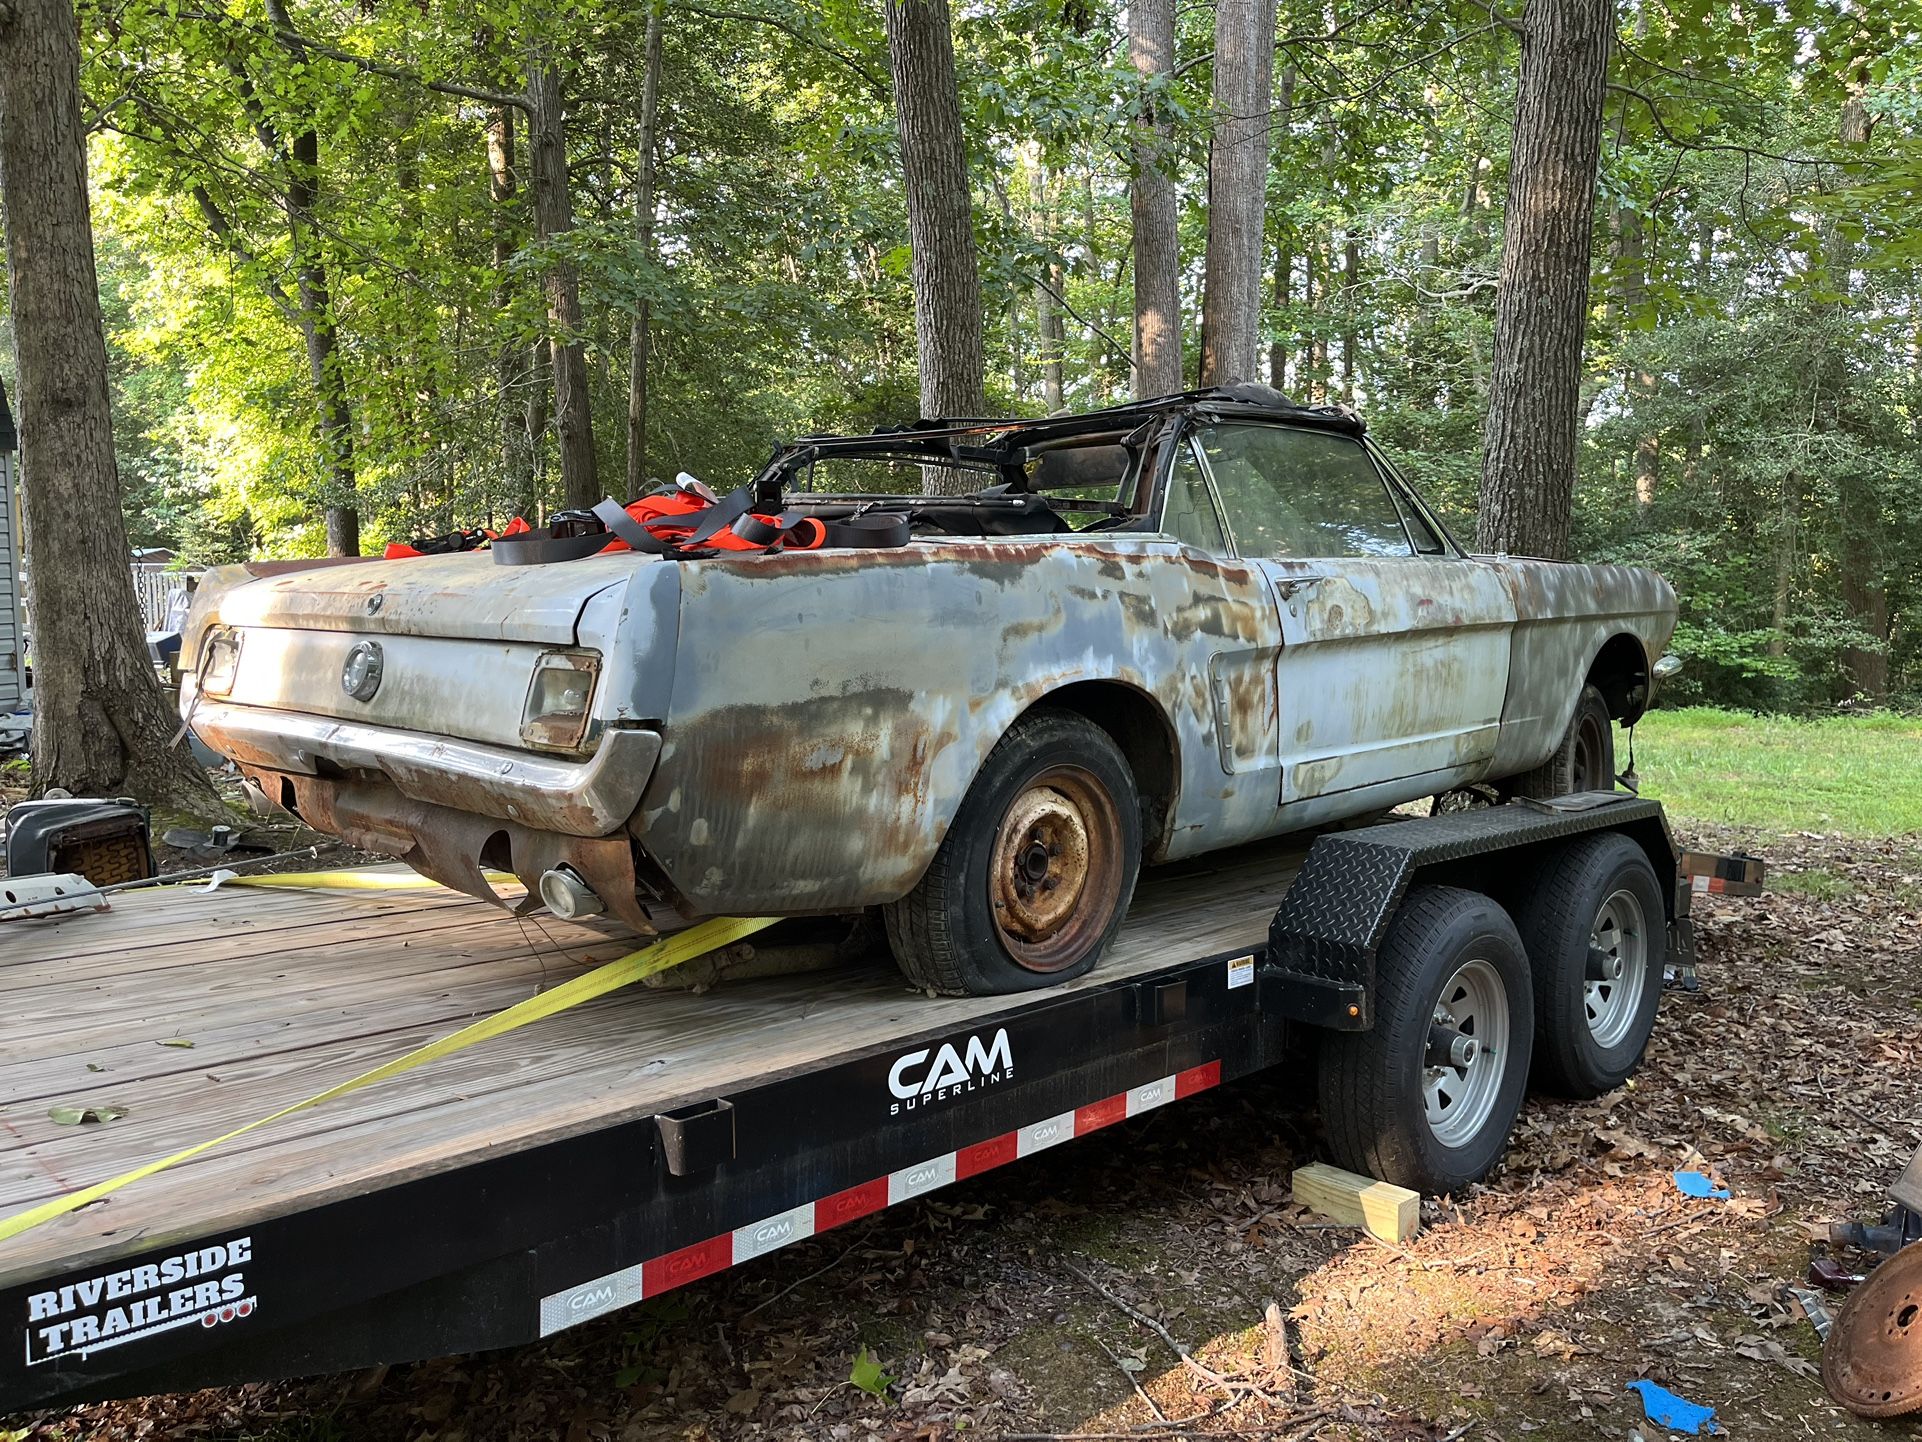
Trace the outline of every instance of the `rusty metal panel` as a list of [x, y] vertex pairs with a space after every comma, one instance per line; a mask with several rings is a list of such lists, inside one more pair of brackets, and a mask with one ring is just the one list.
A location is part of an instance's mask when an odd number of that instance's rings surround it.
[[364, 633], [258, 626], [239, 629], [239, 658], [231, 688], [220, 699], [236, 705], [272, 708], [459, 737], [498, 745], [519, 746], [523, 709], [535, 663], [549, 649], [543, 645], [401, 635], [380, 637], [384, 663], [377, 691], [361, 701], [343, 689], [343, 670], [351, 649], [368, 639]]
[[1661, 575], [1638, 568], [1499, 558], [1487, 562], [1502, 575], [1515, 599], [1517, 618], [1510, 656], [1508, 685], [1492, 776], [1514, 775], [1539, 765], [1553, 753], [1569, 723], [1586, 674], [1606, 641], [1621, 633], [1635, 636], [1651, 664], [1663, 654], [1675, 625], [1677, 607], [1674, 590]]
[[[1271, 594], [1255, 568], [1203, 557], [1155, 537], [1111, 536], [939, 541], [882, 552], [816, 552], [694, 562], [681, 567], [684, 595], [674, 691], [662, 757], [634, 827], [646, 849], [696, 910], [823, 909], [872, 904], [904, 895], [924, 871], [982, 761], [1016, 716], [1049, 693], [1078, 682], [1106, 681], [1149, 702], [1176, 739], [1176, 784], [1168, 830], [1154, 850], [1169, 857], [1264, 834], [1274, 826], [1275, 773], [1224, 776], [1209, 671], [1215, 654], [1271, 651], [1280, 639]], [[1250, 726], [1265, 726], [1257, 693]]]
[[629, 552], [590, 557], [561, 566], [500, 567], [483, 551], [312, 569], [255, 579], [226, 591], [219, 604], [219, 620], [234, 625], [563, 644], [575, 640], [575, 626], [584, 606], [595, 594], [628, 581], [637, 570], [665, 563]]
[[1277, 592], [1285, 641], [1279, 664], [1283, 805], [1416, 776], [1432, 787], [1439, 775], [1463, 782], [1480, 778], [1493, 756], [1509, 667], [1509, 634], [1516, 613], [1508, 590], [1489, 568], [1468, 559], [1413, 557], [1262, 561]]

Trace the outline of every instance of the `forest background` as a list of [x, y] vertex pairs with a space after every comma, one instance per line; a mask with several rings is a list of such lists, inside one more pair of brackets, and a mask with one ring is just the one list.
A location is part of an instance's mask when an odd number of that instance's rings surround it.
[[[119, 468], [132, 540], [199, 562], [356, 549], [561, 506], [564, 461], [617, 494], [687, 470], [724, 490], [749, 477], [780, 437], [906, 421], [918, 412], [917, 343], [896, 92], [930, 81], [891, 65], [880, 4], [577, 0], [266, 0], [83, 0], [81, 74]], [[1609, 64], [1585, 341], [1573, 555], [1656, 566], [1683, 596], [1675, 649], [1691, 663], [1666, 697], [1774, 710], [1922, 704], [1922, 239], [1922, 68], [1917, 5], [1629, 0]], [[1412, 5], [1278, 0], [1261, 199], [1260, 375], [1303, 402], [1350, 404], [1466, 540], [1474, 530], [1520, 48], [1514, 17], [1473, 0]], [[1129, 38], [1143, 16], [1097, 0], [970, 0], [950, 11], [990, 413], [1027, 415], [1120, 402], [1135, 392], [1134, 197], [1147, 166], [1174, 189], [1184, 385], [1202, 363], [1211, 145], [1230, 124], [1211, 87], [1221, 32], [1215, 6], [1171, 5], [1173, 55], [1145, 71]]]

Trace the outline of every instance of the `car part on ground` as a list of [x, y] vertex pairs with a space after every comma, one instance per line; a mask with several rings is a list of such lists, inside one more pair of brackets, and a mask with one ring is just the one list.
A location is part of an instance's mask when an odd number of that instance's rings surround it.
[[10, 875], [0, 879], [0, 921], [68, 914], [85, 910], [107, 910], [109, 902], [83, 875], [66, 874]]
[[1087, 972], [1120, 925], [1136, 885], [1142, 846], [1139, 796], [1126, 758], [1112, 737], [1085, 716], [1042, 707], [1023, 715], [990, 754], [924, 877], [907, 896], [882, 908], [891, 948], [902, 970], [918, 985], [948, 995], [1023, 991], [1053, 984]]
[[1654, 1027], [1667, 956], [1662, 885], [1642, 848], [1618, 833], [1579, 839], [1545, 859], [1516, 909], [1516, 924], [1531, 963], [1535, 1004], [1534, 1075], [1538, 1085], [1559, 1095], [1589, 1099], [1614, 1089], [1635, 1072]]
[[1842, 1306], [1822, 1350], [1822, 1378], [1830, 1396], [1856, 1414], [1873, 1419], [1897, 1418], [1922, 1409], [1922, 1243], [1908, 1246], [1875, 1269]]
[[1410, 890], [1380, 949], [1374, 1026], [1368, 1031], [1332, 1033], [1322, 1039], [1319, 1094], [1329, 1147], [1339, 1165], [1432, 1195], [1455, 1193], [1485, 1175], [1501, 1157], [1524, 1094], [1532, 1045], [1530, 968], [1512, 921], [1499, 905], [1484, 895], [1454, 887], [1426, 886]]
[[148, 810], [131, 800], [50, 798], [17, 803], [8, 810], [5, 855], [9, 875], [77, 873], [96, 886], [107, 886], [150, 877], [157, 872], [150, 845]]

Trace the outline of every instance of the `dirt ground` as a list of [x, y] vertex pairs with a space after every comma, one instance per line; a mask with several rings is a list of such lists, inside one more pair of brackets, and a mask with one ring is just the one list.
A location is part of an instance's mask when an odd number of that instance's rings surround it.
[[[1818, 1339], [1783, 1286], [1800, 1280], [1830, 1217], [1880, 1215], [1884, 1188], [1922, 1138], [1922, 843], [1802, 836], [1768, 846], [1774, 891], [1759, 900], [1708, 899], [1699, 909], [1704, 991], [1668, 995], [1649, 1062], [1635, 1085], [1590, 1104], [1531, 1101], [1503, 1168], [1469, 1195], [1426, 1204], [1423, 1235], [1403, 1250], [1321, 1222], [1290, 1202], [1289, 1174], [1316, 1151], [1311, 1079], [1282, 1073], [1227, 1086], [534, 1346], [365, 1374], [128, 1402], [0, 1423], [0, 1438], [197, 1438], [220, 1442], [554, 1439], [570, 1442], [706, 1442], [1100, 1438], [1485, 1439], [1663, 1438], [1626, 1384], [1644, 1376], [1711, 1407], [1734, 1438], [1917, 1438], [1922, 1425], [1858, 1423], [1828, 1402], [1814, 1373]], [[1733, 1191], [1729, 1201], [1684, 1198], [1670, 1178], [1683, 1165], [1704, 1169]], [[1689, 840], [1712, 848], [1739, 842], [1696, 827]]]

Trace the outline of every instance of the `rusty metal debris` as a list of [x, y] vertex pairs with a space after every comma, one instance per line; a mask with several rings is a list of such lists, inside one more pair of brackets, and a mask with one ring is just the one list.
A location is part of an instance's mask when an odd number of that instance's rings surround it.
[[1875, 1269], [1841, 1310], [1823, 1350], [1822, 1377], [1830, 1396], [1856, 1414], [1875, 1419], [1898, 1417], [1922, 1409], [1922, 1245], [1916, 1243]]

